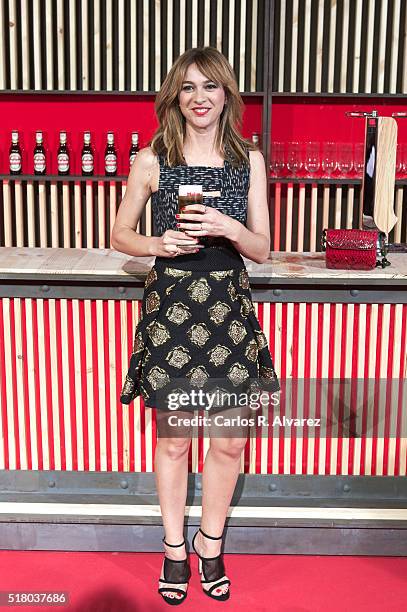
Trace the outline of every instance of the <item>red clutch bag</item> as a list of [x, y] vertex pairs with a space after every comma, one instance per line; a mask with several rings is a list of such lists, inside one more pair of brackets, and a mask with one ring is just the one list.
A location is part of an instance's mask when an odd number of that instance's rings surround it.
[[[367, 270], [380, 266], [385, 267], [391, 265], [386, 258], [387, 252], [386, 237], [385, 233], [377, 230], [341, 229], [324, 229], [322, 233], [322, 238], [321, 242], [322, 250], [326, 252], [326, 264], [327, 268], [336, 269], [344, 269]], [[377, 255], [382, 256], [381, 261], [377, 259]]]

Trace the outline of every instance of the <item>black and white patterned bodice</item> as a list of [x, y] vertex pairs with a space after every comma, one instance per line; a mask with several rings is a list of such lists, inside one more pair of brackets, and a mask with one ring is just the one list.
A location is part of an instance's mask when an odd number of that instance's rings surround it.
[[246, 165], [236, 168], [225, 159], [223, 167], [196, 166], [180, 165], [170, 168], [165, 162], [164, 157], [160, 155], [159, 160], [160, 166], [159, 187], [157, 191], [152, 194], [153, 230], [153, 235], [160, 236], [168, 229], [176, 230], [176, 221], [175, 215], [178, 211], [178, 191], [179, 185], [202, 185], [203, 192], [220, 192], [221, 196], [211, 196], [207, 195], [203, 197], [203, 203], [207, 206], [211, 206], [232, 217], [245, 225], [247, 220], [247, 211], [250, 174], [250, 167]]

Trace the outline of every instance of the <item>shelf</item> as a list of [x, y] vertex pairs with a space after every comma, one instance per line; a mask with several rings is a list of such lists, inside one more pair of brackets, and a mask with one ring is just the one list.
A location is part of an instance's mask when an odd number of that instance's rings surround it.
[[402, 99], [407, 102], [407, 94], [369, 93], [339, 93], [321, 92], [317, 93], [313, 92], [271, 92], [271, 97], [282, 97], [305, 98], [313, 98], [311, 97], [320, 98], [372, 98], [374, 99], [379, 98]]
[[[100, 91], [92, 90], [25, 90], [18, 89], [14, 90], [0, 90], [0, 95], [46, 95], [87, 95], [96, 96], [100, 95], [105, 96], [114, 95], [142, 97], [151, 96], [156, 96], [157, 92], [151, 91], [132, 91], [128, 90], [124, 91], [112, 90], [98, 90]], [[248, 97], [262, 97], [265, 92], [240, 92], [241, 96]]]
[[[31, 181], [44, 182], [46, 181], [61, 182], [120, 182], [127, 181], [128, 176], [124, 175], [119, 175], [111, 177], [104, 175], [95, 175], [91, 176], [73, 175], [66, 176], [56, 175], [0, 175], [0, 180], [15, 181]], [[294, 184], [343, 185], [361, 185], [361, 179], [329, 178], [299, 178], [294, 178], [281, 177], [283, 178], [268, 177], [268, 183]], [[407, 185], [407, 178], [395, 180], [396, 186], [403, 186]]]
[[303, 177], [292, 178], [286, 177], [282, 178], [268, 177], [269, 183], [280, 183], [309, 184], [328, 184], [351, 185], [361, 185], [361, 179], [329, 178], [321, 178]]
[[[347, 185], [361, 185], [363, 180], [359, 179], [333, 178], [304, 178], [300, 177], [296, 178], [291, 178], [283, 177], [285, 178], [268, 177], [268, 183], [282, 183], [289, 184], [287, 183], [298, 184], [318, 184]], [[399, 179], [395, 181], [396, 186], [402, 186], [407, 185], [407, 178], [403, 179]]]
[[0, 180], [17, 181], [36, 181], [40, 182], [46, 181], [69, 182], [76, 182], [80, 181], [84, 182], [95, 181], [111, 182], [112, 181], [121, 182], [127, 180], [129, 176], [121, 175], [114, 176], [98, 175], [89, 176], [77, 175], [71, 175], [67, 176], [57, 175], [0, 175]]

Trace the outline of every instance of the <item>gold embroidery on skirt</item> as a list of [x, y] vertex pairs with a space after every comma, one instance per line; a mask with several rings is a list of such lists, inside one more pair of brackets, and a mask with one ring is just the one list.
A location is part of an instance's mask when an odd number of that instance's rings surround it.
[[239, 274], [239, 282], [240, 286], [244, 289], [248, 289], [250, 288], [249, 279], [248, 273], [246, 269], [242, 269]]
[[136, 333], [133, 345], [133, 353], [137, 353], [141, 352], [144, 348], [144, 344], [142, 336], [142, 334], [140, 331]]
[[167, 384], [170, 380], [168, 373], [163, 369], [158, 366], [154, 366], [147, 375], [147, 378], [152, 388], [156, 390], [162, 387]]
[[245, 351], [245, 355], [250, 361], [254, 362], [257, 360], [258, 356], [258, 345], [255, 339], [251, 339], [253, 340], [250, 340], [247, 346]]
[[170, 307], [168, 309], [166, 313], [167, 318], [172, 322], [179, 325], [186, 321], [186, 320], [192, 316], [189, 307], [185, 304], [181, 302], [176, 302]]
[[202, 303], [207, 300], [212, 290], [208, 283], [207, 278], [202, 277], [194, 281], [188, 286], [187, 290], [190, 295], [191, 299], [200, 303]]
[[217, 280], [221, 280], [229, 276], [233, 276], [234, 274], [234, 270], [224, 270], [220, 271], [211, 271], [209, 272], [209, 276]]
[[155, 311], [159, 310], [160, 301], [160, 297], [156, 290], [150, 293], [146, 299], [146, 310], [147, 314], [150, 314]]
[[144, 287], [147, 288], [150, 284], [156, 280], [157, 280], [158, 276], [156, 270], [153, 268], [152, 268], [147, 275]]
[[231, 350], [227, 347], [219, 344], [207, 352], [209, 356], [209, 361], [216, 366], [223, 365], [228, 357], [231, 353]]
[[165, 289], [165, 292], [167, 296], [169, 295], [175, 286], [176, 285], [175, 283], [171, 285]]
[[259, 373], [260, 377], [265, 378], [269, 380], [273, 380], [276, 379], [276, 374], [274, 370], [275, 369], [262, 365], [261, 364]]
[[151, 396], [149, 394], [143, 385], [141, 383], [140, 386], [140, 391], [144, 398], [147, 399]]
[[245, 317], [247, 317], [253, 310], [254, 312], [254, 307], [251, 301], [247, 296], [239, 294], [240, 298], [242, 302], [240, 310], [241, 315]]
[[225, 303], [218, 300], [215, 304], [208, 309], [209, 317], [215, 324], [219, 325], [223, 323], [226, 317], [231, 311], [230, 306]]
[[232, 281], [231, 281], [228, 286], [227, 291], [232, 301], [236, 301], [238, 299], [237, 296], [237, 291]]
[[192, 359], [189, 353], [188, 349], [181, 345], [175, 347], [168, 353], [165, 359], [170, 365], [177, 368], [181, 368]]
[[144, 352], [143, 355], [142, 359], [143, 365], [147, 363], [149, 360], [151, 356], [151, 353], [147, 347], [146, 347]]
[[228, 330], [228, 334], [234, 343], [236, 345], [242, 341], [245, 336], [246, 336], [247, 332], [243, 324], [239, 320], [235, 320], [230, 323]]
[[240, 384], [249, 377], [249, 373], [246, 367], [240, 363], [236, 362], [230, 367], [228, 371], [227, 376], [232, 383], [232, 384], [236, 386]]
[[173, 268], [167, 266], [164, 270], [164, 274], [171, 276], [175, 278], [181, 278], [188, 277], [192, 275], [192, 271], [186, 271]]
[[186, 375], [190, 380], [190, 384], [197, 386], [202, 386], [209, 379], [209, 375], [206, 369], [202, 364], [191, 369]]
[[206, 343], [209, 338], [211, 334], [204, 322], [192, 325], [190, 329], [188, 330], [187, 334], [191, 342], [201, 347]]
[[261, 350], [268, 346], [267, 340], [265, 335], [264, 332], [256, 330], [255, 329], [257, 343], [260, 351]]
[[126, 395], [133, 392], [135, 385], [134, 381], [126, 374], [125, 379], [121, 393], [122, 395]]
[[166, 342], [172, 336], [166, 327], [160, 323], [156, 321], [152, 321], [147, 327], [147, 332], [151, 340], [156, 347]]

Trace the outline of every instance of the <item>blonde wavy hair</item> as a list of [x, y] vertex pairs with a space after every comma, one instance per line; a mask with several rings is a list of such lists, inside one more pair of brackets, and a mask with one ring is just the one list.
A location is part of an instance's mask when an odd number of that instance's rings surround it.
[[166, 163], [171, 167], [186, 164], [183, 155], [183, 146], [186, 122], [178, 103], [178, 97], [182, 87], [188, 67], [195, 63], [197, 67], [206, 77], [224, 88], [226, 104], [220, 116], [215, 145], [220, 154], [234, 166], [250, 165], [248, 150], [259, 150], [255, 144], [241, 135], [242, 115], [244, 105], [232, 67], [224, 55], [215, 48], [211, 47], [191, 48], [177, 58], [166, 77], [156, 97], [155, 104], [155, 111], [158, 119], [159, 125], [150, 143], [151, 148], [156, 155], [162, 155], [166, 157]]

